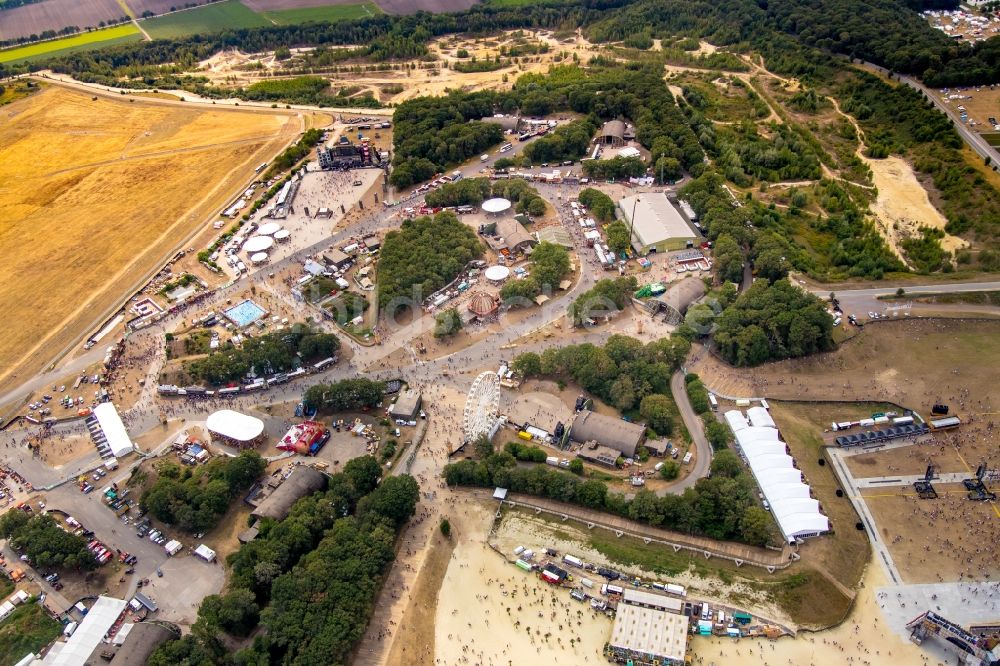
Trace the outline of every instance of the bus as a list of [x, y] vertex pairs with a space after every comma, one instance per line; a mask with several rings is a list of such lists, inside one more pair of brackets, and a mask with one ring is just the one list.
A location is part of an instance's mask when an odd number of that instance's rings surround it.
[[713, 393], [709, 393], [708, 397], [712, 411], [718, 411], [718, 402], [715, 395]]
[[315, 364], [314, 367], [315, 371], [320, 371], [336, 362], [336, 357], [329, 357]]

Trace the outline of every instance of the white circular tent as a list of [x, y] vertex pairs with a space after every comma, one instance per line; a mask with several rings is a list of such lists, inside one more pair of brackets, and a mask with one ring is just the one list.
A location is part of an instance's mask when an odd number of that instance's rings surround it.
[[265, 252], [273, 246], [274, 242], [273, 238], [266, 236], [254, 236], [247, 240], [243, 247], [244, 250], [250, 255], [261, 252]]
[[268, 258], [267, 253], [263, 252], [259, 252], [250, 256], [251, 263], [256, 264], [262, 264], [266, 262]]
[[475, 379], [469, 391], [465, 405], [463, 423], [465, 442], [473, 441], [482, 435], [488, 435], [499, 415], [500, 382], [497, 373], [492, 371], [485, 371]]
[[483, 202], [482, 207], [483, 212], [488, 214], [497, 215], [506, 212], [511, 208], [511, 204], [510, 200], [503, 198], [493, 198]]
[[281, 225], [276, 222], [268, 222], [261, 225], [257, 230], [257, 234], [263, 236], [271, 236], [281, 230]]
[[484, 273], [485, 278], [491, 282], [496, 283], [505, 281], [510, 276], [510, 271], [509, 267], [498, 265], [487, 267]]
[[286, 229], [281, 229], [274, 234], [273, 238], [280, 243], [289, 241], [290, 236], [290, 232]]
[[205, 425], [210, 434], [239, 446], [252, 446], [264, 432], [264, 422], [258, 418], [227, 409], [222, 409], [211, 414], [207, 417]]

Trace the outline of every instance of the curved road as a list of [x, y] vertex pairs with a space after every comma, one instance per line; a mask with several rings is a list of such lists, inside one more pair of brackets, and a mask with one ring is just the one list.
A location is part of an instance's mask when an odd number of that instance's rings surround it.
[[672, 395], [685, 425], [689, 432], [696, 449], [694, 464], [688, 475], [665, 490], [669, 492], [679, 494], [688, 488], [693, 487], [699, 479], [708, 475], [713, 453], [712, 448], [704, 433], [702, 421], [692, 407], [686, 392], [684, 379], [685, 373], [681, 369], [672, 375], [670, 383]]

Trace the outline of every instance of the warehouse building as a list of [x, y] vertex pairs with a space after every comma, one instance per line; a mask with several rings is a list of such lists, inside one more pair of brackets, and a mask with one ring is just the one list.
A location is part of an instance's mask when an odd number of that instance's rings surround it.
[[688, 621], [687, 616], [645, 604], [637, 605], [626, 601], [618, 604], [608, 650], [618, 661], [631, 661], [637, 663], [650, 663], [665, 666], [679, 666], [684, 665], [687, 645]]
[[622, 218], [632, 231], [632, 246], [639, 255], [647, 255], [653, 252], [662, 252], [684, 249], [702, 241], [700, 234], [663, 193], [644, 193], [623, 198], [619, 203], [619, 208]]
[[571, 431], [571, 440], [584, 444], [586, 450], [591, 442], [616, 450], [624, 457], [634, 457], [638, 447], [645, 439], [646, 430], [644, 426], [628, 422], [620, 419], [585, 410], [576, 414]]

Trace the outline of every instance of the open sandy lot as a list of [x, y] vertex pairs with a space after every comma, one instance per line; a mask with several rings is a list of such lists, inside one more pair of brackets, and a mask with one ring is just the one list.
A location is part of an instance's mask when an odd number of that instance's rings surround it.
[[180, 104], [148, 104], [87, 95], [57, 87], [51, 87], [5, 108], [0, 133], [0, 306], [17, 327], [7, 327], [0, 348], [0, 384], [40, 368], [95, 324], [95, 320], [192, 235], [229, 196], [252, 176], [254, 166], [268, 159], [296, 136], [302, 122], [292, 114], [188, 110]]
[[939, 496], [936, 500], [920, 500], [910, 487], [866, 491], [862, 493], [880, 532], [905, 580], [910, 583], [985, 580], [995, 580], [1000, 573], [1000, 563], [996, 558], [996, 544], [1000, 539], [1000, 515], [989, 502], [968, 501], [962, 484], [934, 484]]
[[487, 665], [543, 663], [560, 664], [603, 664], [601, 650], [610, 635], [611, 621], [584, 604], [571, 600], [567, 590], [558, 590], [540, 581], [537, 576], [519, 570], [485, 544], [491, 511], [479, 504], [470, 504], [464, 511], [462, 536], [456, 546], [439, 592], [435, 628], [435, 663], [453, 665], [469, 663]]
[[[900, 250], [902, 240], [920, 235], [919, 228], [926, 227], [944, 230], [947, 220], [931, 203], [927, 192], [917, 179], [911, 166], [901, 158], [889, 157], [882, 159], [871, 159], [861, 156], [871, 169], [873, 182], [878, 190], [876, 201], [872, 205], [872, 210], [877, 220], [877, 226], [891, 248], [902, 257]], [[969, 242], [947, 233], [940, 241], [942, 248], [950, 252], [967, 247]]]

